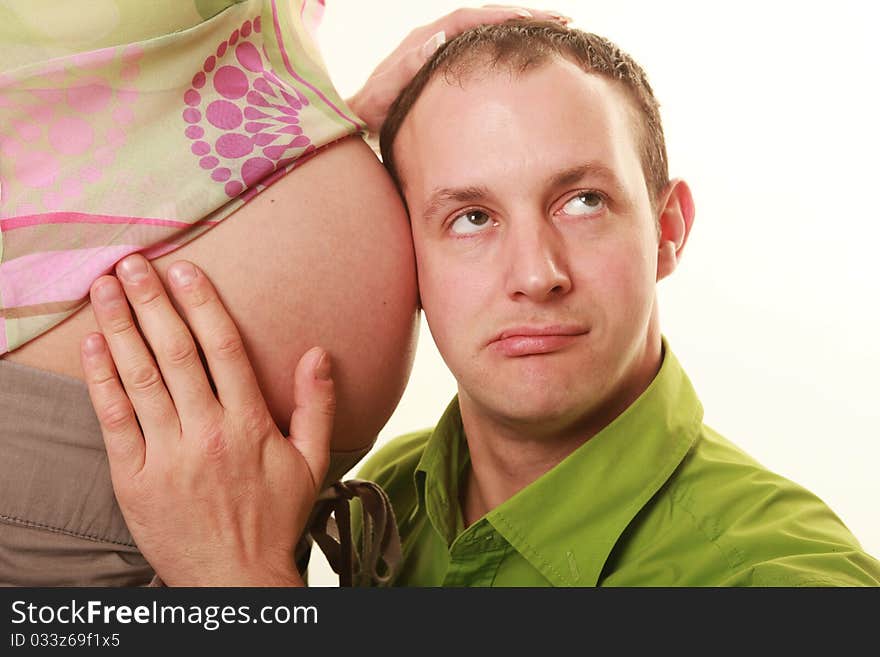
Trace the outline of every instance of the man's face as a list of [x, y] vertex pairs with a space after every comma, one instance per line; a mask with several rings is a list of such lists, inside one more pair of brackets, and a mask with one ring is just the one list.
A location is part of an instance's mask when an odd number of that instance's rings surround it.
[[402, 125], [394, 147], [410, 214], [423, 308], [438, 349], [457, 380], [462, 407], [506, 424], [533, 424], [548, 430], [583, 428], [617, 414], [640, 393], [656, 373], [659, 338], [655, 309], [658, 239], [633, 127], [632, 109], [624, 91], [611, 81], [585, 72], [566, 60], [558, 59], [523, 74], [479, 73], [450, 86], [441, 76], [430, 82]]

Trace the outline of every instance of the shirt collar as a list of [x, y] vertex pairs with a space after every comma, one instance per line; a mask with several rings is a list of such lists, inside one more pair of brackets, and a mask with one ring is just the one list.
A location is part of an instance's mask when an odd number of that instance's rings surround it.
[[451, 545], [463, 525], [459, 503], [459, 490], [462, 476], [470, 462], [469, 454], [464, 435], [457, 394], [447, 407], [443, 415], [433, 430], [414, 474], [419, 506], [425, 510], [433, 526], [446, 542], [447, 546]]
[[[692, 385], [663, 338], [664, 356], [660, 371], [642, 395], [615, 420], [544, 475], [487, 514], [485, 519], [526, 559], [556, 586], [595, 586], [612, 548], [634, 517], [669, 478], [693, 444], [702, 424], [703, 410]], [[433, 431], [415, 473], [419, 501], [437, 532], [451, 545], [462, 526], [458, 500], [461, 475], [470, 464], [457, 401], [455, 397]]]

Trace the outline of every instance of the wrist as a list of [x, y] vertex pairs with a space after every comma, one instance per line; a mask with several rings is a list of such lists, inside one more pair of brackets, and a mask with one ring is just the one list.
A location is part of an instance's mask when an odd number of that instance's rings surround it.
[[347, 98], [346, 103], [360, 121], [366, 128], [368, 136], [375, 136], [378, 131], [374, 125], [374, 122], [369, 115], [369, 111], [370, 103], [365, 97], [364, 89], [361, 89], [348, 99]]
[[294, 567], [281, 571], [267, 567], [260, 567], [237, 571], [237, 577], [238, 582], [230, 586], [253, 587], [305, 587], [304, 581], [298, 570]]
[[163, 576], [158, 580], [161, 585], [172, 587], [254, 587], [263, 588], [286, 587], [306, 587], [303, 578], [295, 567], [282, 570], [275, 569], [261, 564], [259, 566], [236, 564], [219, 571], [210, 570], [197, 573], [188, 573], [185, 577]]

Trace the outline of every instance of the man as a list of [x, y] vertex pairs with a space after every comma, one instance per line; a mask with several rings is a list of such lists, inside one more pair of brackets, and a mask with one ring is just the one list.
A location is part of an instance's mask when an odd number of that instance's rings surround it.
[[[359, 473], [386, 490], [399, 525], [404, 555], [391, 583], [405, 586], [880, 585], [880, 563], [865, 553], [839, 519], [815, 495], [766, 470], [704, 424], [699, 399], [660, 331], [655, 284], [675, 270], [692, 226], [694, 210], [689, 188], [682, 180], [669, 180], [657, 103], [641, 67], [607, 40], [545, 23], [510, 23], [470, 31], [443, 47], [417, 75], [390, 110], [382, 135], [383, 157], [406, 202], [412, 226], [422, 305], [439, 351], [457, 380], [459, 392], [434, 430], [401, 437], [381, 449]], [[291, 433], [315, 481], [327, 457], [321, 450], [330, 394], [314, 353], [297, 370], [298, 402]], [[251, 582], [297, 582], [283, 558], [285, 543], [265, 529], [254, 533], [253, 549], [230, 548], [237, 571], [216, 576]], [[170, 564], [156, 569], [182, 583], [198, 564], [172, 564], [169, 533], [145, 531], [146, 553]], [[246, 422], [205, 434], [221, 445], [236, 431], [242, 435], [232, 450], [247, 462], [250, 437], [267, 433], [259, 422]], [[138, 446], [135, 440], [108, 437], [112, 467]], [[214, 513], [213, 536], [243, 504], [238, 496]], [[224, 361], [205, 352], [223, 398]], [[259, 405], [251, 392], [239, 391], [238, 417]], [[114, 397], [92, 386], [99, 417]], [[202, 293], [217, 320], [216, 298], [202, 279]], [[117, 437], [131, 426], [130, 414], [119, 413]], [[235, 526], [246, 525], [258, 506], [251, 504]], [[268, 465], [269, 474], [256, 481], [273, 481], [282, 475]], [[189, 317], [199, 335], [197, 314]]]

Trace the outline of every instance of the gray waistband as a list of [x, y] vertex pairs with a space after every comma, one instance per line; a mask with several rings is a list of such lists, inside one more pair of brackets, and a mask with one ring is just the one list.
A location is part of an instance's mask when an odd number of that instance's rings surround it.
[[84, 384], [75, 379], [0, 360], [0, 521], [58, 532], [92, 540], [133, 546], [133, 541], [115, 499], [101, 433]]

